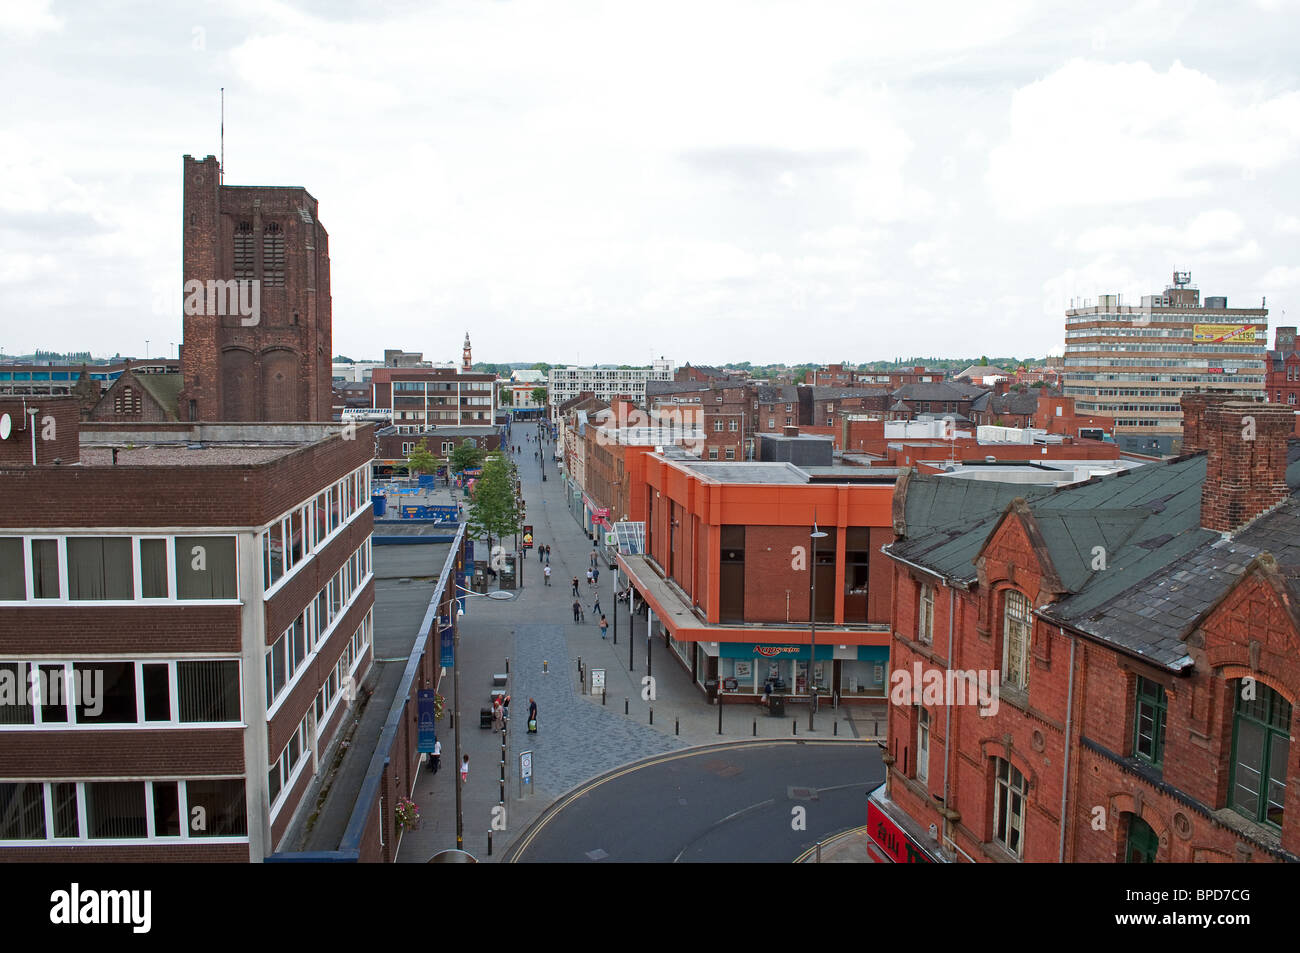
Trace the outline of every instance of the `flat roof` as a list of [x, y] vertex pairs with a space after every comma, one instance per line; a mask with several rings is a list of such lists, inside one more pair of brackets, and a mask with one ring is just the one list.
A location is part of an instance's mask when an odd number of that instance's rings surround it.
[[738, 462], [683, 463], [684, 468], [708, 479], [721, 483], [779, 484], [809, 484], [809, 477], [806, 472], [787, 462]]
[[[118, 448], [117, 466], [239, 466], [265, 464], [302, 449], [306, 444], [254, 445], [220, 444], [191, 449], [186, 444], [162, 444]], [[113, 466], [112, 446], [83, 446], [80, 451], [81, 466]]]

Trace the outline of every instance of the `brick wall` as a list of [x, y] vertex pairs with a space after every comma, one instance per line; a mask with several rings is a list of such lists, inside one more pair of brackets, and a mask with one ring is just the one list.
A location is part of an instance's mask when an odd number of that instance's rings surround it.
[[33, 462], [33, 441], [32, 418], [27, 412], [34, 408], [39, 411], [35, 419], [35, 442], [36, 462], [37, 466], [49, 466], [57, 457], [65, 467], [76, 463], [80, 460], [78, 430], [80, 418], [79, 404], [74, 397], [32, 397], [26, 398], [0, 397], [0, 415], [9, 415], [11, 431], [8, 437], [0, 440], [0, 467], [30, 467]]

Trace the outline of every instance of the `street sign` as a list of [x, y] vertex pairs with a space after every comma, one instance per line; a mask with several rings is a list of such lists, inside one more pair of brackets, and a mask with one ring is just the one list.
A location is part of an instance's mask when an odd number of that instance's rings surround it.
[[523, 544], [525, 549], [531, 549], [533, 546], [533, 527], [530, 523], [523, 527]]
[[531, 796], [533, 792], [532, 784], [533, 772], [533, 752], [530, 750], [519, 753], [520, 772], [520, 796]]
[[418, 729], [417, 748], [420, 753], [433, 753], [436, 740], [436, 726], [435, 722], [436, 700], [436, 692], [431, 689], [422, 689], [417, 692], [418, 715]]
[[600, 669], [591, 669], [591, 693], [593, 696], [604, 692], [606, 681], [606, 670], [602, 668]]

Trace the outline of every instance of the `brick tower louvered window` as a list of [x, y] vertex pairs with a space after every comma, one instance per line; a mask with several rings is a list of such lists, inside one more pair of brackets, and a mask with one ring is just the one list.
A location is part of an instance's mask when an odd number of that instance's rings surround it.
[[270, 223], [265, 226], [263, 238], [263, 284], [268, 287], [284, 287], [284, 236], [280, 225], [276, 223]]
[[254, 234], [252, 224], [248, 222], [241, 222], [236, 227], [234, 236], [233, 259], [234, 279], [239, 280], [250, 280], [255, 278]]

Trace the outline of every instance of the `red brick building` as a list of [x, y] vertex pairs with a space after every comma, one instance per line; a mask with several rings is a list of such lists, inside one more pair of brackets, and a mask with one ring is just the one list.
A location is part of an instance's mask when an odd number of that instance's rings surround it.
[[331, 384], [332, 322], [328, 234], [319, 220], [317, 200], [301, 187], [230, 186], [223, 184], [221, 167], [213, 155], [199, 160], [184, 156], [183, 261], [186, 300], [181, 361], [184, 383], [180, 396], [180, 418], [195, 421], [330, 421], [334, 412]]
[[703, 432], [704, 442], [700, 452], [702, 458], [713, 460], [744, 460], [753, 458], [753, 435], [749, 425], [752, 418], [752, 389], [746, 381], [715, 379], [705, 383], [646, 381], [646, 403], [651, 423], [663, 426], [673, 425]]
[[[1275, 348], [1267, 352], [1266, 361], [1265, 395], [1266, 399], [1290, 408], [1300, 415], [1300, 350], [1296, 350], [1296, 327], [1278, 327], [1275, 332]], [[1297, 416], [1296, 432], [1300, 434], [1300, 416]]]
[[1289, 408], [1193, 394], [1182, 399], [1190, 454], [1055, 491], [1007, 484], [966, 485], [944, 477], [901, 478], [893, 507], [897, 541], [886, 548], [894, 562], [892, 674], [886, 785], [871, 794], [870, 833], [898, 859], [948, 861], [1300, 861], [1300, 764], [1295, 705], [1300, 699], [1300, 497], [1300, 450], [1288, 444]]
[[[36, 416], [37, 465], [30, 462], [32, 432], [12, 429], [0, 443], [0, 693], [0, 857], [8, 861], [259, 861], [277, 849], [289, 827], [316, 806], [310, 792], [326, 770], [352, 697], [373, 663], [369, 426], [359, 427], [352, 441], [327, 424], [92, 423], [80, 426], [74, 398], [50, 398]], [[18, 402], [0, 401], [0, 420]]]
[[[812, 637], [810, 629], [810, 570], [816, 573], [817, 640], [813, 676], [820, 691], [858, 702], [881, 698], [887, 657], [891, 572], [880, 548], [892, 536], [889, 510], [894, 481], [862, 471], [854, 481], [841, 474], [817, 479], [785, 462], [709, 463], [674, 454], [646, 455], [644, 508], [630, 517], [645, 524], [645, 554], [619, 554], [617, 563], [650, 613], [634, 624], [660, 626], [674, 655], [703, 689], [713, 683], [727, 701], [754, 700], [770, 680], [778, 693], [807, 700]], [[813, 555], [810, 535], [814, 522], [827, 534]]]

